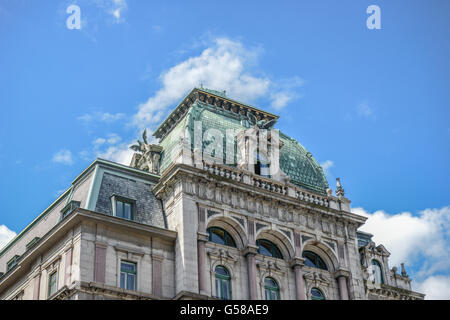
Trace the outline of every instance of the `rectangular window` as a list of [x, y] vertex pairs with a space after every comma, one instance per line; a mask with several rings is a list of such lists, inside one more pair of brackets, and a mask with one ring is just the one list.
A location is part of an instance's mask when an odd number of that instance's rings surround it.
[[112, 197], [113, 205], [113, 214], [117, 217], [118, 217], [130, 220], [134, 220], [135, 202], [134, 200], [130, 200], [122, 198], [123, 197], [114, 196]]
[[70, 201], [61, 211], [61, 219], [63, 219], [72, 213], [75, 209], [79, 208], [81, 203], [78, 201]]
[[51, 273], [49, 277], [48, 294], [49, 297], [56, 293], [57, 289], [57, 271]]
[[8, 271], [15, 267], [17, 264], [20, 257], [19, 255], [15, 255], [14, 257], [7, 262], [7, 267], [6, 271]]
[[120, 287], [124, 289], [131, 290], [136, 290], [136, 288], [137, 268], [136, 263], [127, 262], [122, 260], [121, 264], [120, 281]]

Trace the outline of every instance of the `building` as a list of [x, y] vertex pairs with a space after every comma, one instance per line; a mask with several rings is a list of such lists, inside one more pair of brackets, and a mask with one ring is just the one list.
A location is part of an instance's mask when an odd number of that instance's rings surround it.
[[273, 128], [278, 116], [230, 99], [222, 92], [196, 87], [180, 103], [154, 133], [160, 144], [149, 144], [144, 131], [143, 141], [132, 147], [136, 152], [129, 166], [98, 159], [77, 177], [69, 188], [9, 243], [0, 251], [0, 299], [299, 299], [423, 299], [424, 295], [411, 290], [410, 279], [402, 266], [401, 274], [389, 266], [389, 252], [381, 245], [375, 246], [369, 234], [358, 231], [367, 218], [351, 213], [350, 204], [338, 179], [334, 196], [320, 166], [311, 154], [295, 140]]

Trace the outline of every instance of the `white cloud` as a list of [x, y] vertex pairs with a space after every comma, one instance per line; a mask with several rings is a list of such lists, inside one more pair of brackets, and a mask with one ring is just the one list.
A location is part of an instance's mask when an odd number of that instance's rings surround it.
[[328, 174], [330, 168], [334, 166], [334, 162], [330, 160], [326, 160], [326, 161], [320, 164], [323, 169], [325, 174]]
[[271, 96], [272, 100], [271, 107], [275, 109], [276, 110], [280, 110], [286, 106], [288, 102], [289, 102], [295, 97], [290, 94], [291, 93], [285, 92], [280, 92], [276, 93], [273, 93]]
[[77, 118], [79, 120], [85, 123], [89, 123], [93, 121], [97, 121], [111, 123], [122, 119], [126, 117], [124, 113], [118, 113], [112, 114], [107, 112], [105, 113], [97, 112], [95, 113], [89, 114], [85, 114]]
[[98, 7], [103, 9], [106, 13], [112, 15], [114, 19], [114, 22], [120, 23], [125, 21], [123, 15], [123, 14], [127, 9], [127, 4], [126, 0], [94, 0], [94, 4]]
[[122, 145], [108, 147], [106, 150], [97, 154], [98, 157], [104, 159], [119, 163], [126, 165], [129, 165], [131, 161], [133, 155], [133, 151], [128, 147], [131, 145], [124, 144], [120, 144]]
[[360, 230], [374, 234], [373, 240], [377, 243], [382, 243], [392, 253], [390, 261], [397, 266], [401, 262], [412, 263], [416, 258], [423, 257], [440, 260], [445, 257], [448, 261], [439, 267], [434, 265], [431, 271], [444, 267], [448, 268], [450, 264], [449, 232], [450, 228], [450, 207], [444, 207], [440, 209], [427, 209], [420, 212], [417, 216], [413, 216], [410, 212], [405, 212], [397, 214], [391, 215], [381, 210], [371, 213], [367, 212], [362, 208], [353, 208], [351, 212], [367, 216], [368, 220], [360, 229]]
[[371, 107], [367, 101], [364, 101], [359, 104], [358, 105], [356, 109], [357, 109], [357, 112], [358, 116], [365, 118], [370, 118], [375, 120], [376, 117], [375, 116], [373, 108]]
[[450, 286], [440, 294], [431, 290], [438, 287], [438, 279], [450, 279], [450, 206], [439, 209], [426, 209], [415, 215], [409, 212], [404, 212], [397, 214], [389, 214], [381, 210], [371, 213], [368, 212], [362, 208], [353, 208], [352, 212], [368, 217], [367, 221], [359, 230], [368, 232], [374, 235], [373, 240], [378, 244], [382, 244], [391, 252], [390, 261], [390, 267], [397, 266], [402, 262], [407, 266], [419, 266], [418, 270], [414, 275], [413, 285], [420, 291], [422, 291], [431, 296], [439, 294], [450, 297]]
[[15, 232], [11, 230], [6, 226], [4, 225], [0, 225], [0, 250], [16, 236], [16, 232]]
[[258, 99], [265, 97], [270, 99], [272, 107], [278, 109], [282, 108], [295, 97], [292, 89], [293, 85], [299, 86], [299, 78], [294, 76], [293, 81], [282, 83], [277, 83], [264, 76], [257, 76], [251, 73], [251, 69], [257, 62], [260, 49], [246, 49], [241, 42], [231, 40], [227, 38], [217, 38], [212, 45], [203, 50], [200, 55], [191, 57], [162, 73], [160, 77], [163, 86], [144, 103], [139, 106], [139, 111], [134, 117], [134, 124], [141, 129], [148, 127], [152, 128], [161, 121], [166, 114], [169, 107], [178, 102], [193, 88], [201, 84], [205, 87], [218, 90], [225, 90], [230, 97], [249, 103], [254, 102]]
[[101, 137], [96, 139], [91, 143], [97, 148], [101, 146], [102, 145], [107, 144], [112, 145], [116, 144], [121, 141], [121, 137], [114, 133], [107, 135], [107, 138], [103, 138]]
[[72, 155], [71, 151], [64, 149], [63, 149], [54, 154], [52, 160], [53, 162], [58, 163], [69, 165], [71, 165], [73, 162]]
[[420, 283], [413, 283], [413, 290], [420, 292], [426, 293], [425, 299], [430, 300], [450, 300], [450, 276], [431, 276], [427, 278], [427, 279]]

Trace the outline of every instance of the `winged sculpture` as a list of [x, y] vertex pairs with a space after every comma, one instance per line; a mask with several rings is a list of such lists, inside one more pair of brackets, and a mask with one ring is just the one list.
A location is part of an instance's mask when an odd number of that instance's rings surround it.
[[276, 123], [277, 119], [267, 120], [257, 120], [256, 116], [253, 113], [249, 112], [247, 113], [248, 119], [248, 120], [251, 126], [256, 126], [261, 129], [268, 129], [270, 128]]

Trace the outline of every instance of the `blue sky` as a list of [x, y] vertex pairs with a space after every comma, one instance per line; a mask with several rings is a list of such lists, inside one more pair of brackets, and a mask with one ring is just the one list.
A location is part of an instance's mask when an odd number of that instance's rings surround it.
[[[344, 0], [340, 1], [191, 1], [84, 0], [59, 1], [0, 0], [0, 169], [2, 173], [0, 188], [0, 241], [4, 242], [22, 229], [54, 200], [88, 164], [98, 157], [126, 163], [130, 155], [127, 149], [144, 127], [152, 130], [191, 88], [200, 84], [210, 88], [227, 91], [227, 95], [280, 115], [277, 127], [303, 144], [326, 169], [330, 186], [335, 189], [335, 178], [339, 177], [355, 211], [370, 217], [365, 231], [376, 233], [375, 240], [391, 250], [393, 263], [406, 262], [407, 270], [416, 281], [415, 288], [442, 298], [449, 298], [450, 276], [449, 228], [450, 224], [449, 178], [450, 106], [450, 2], [445, 0], [419, 1]], [[374, 4], [381, 8], [381, 30], [370, 30], [366, 27], [367, 7]], [[66, 8], [73, 3], [81, 8], [81, 30], [68, 30]]]

